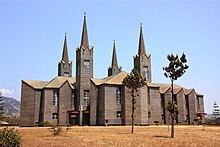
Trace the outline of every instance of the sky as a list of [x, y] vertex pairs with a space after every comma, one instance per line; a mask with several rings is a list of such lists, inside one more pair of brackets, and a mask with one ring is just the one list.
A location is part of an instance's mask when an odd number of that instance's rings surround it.
[[76, 48], [80, 45], [84, 12], [86, 12], [89, 41], [90, 46], [94, 46], [94, 78], [102, 78], [107, 76], [107, 69], [111, 63], [113, 41], [115, 39], [118, 62], [123, 71], [130, 72], [133, 66], [133, 56], [137, 54], [140, 29], [140, 23], [142, 23], [146, 52], [151, 55], [152, 67], [152, 80], [156, 83], [170, 83], [170, 80], [165, 78], [162, 68], [168, 65], [166, 56], [171, 53], [180, 55], [185, 52], [188, 62], [189, 68], [185, 74], [174, 83], [187, 88], [195, 88], [196, 92], [204, 95], [205, 112], [211, 113], [214, 100], [220, 105], [219, 91], [220, 71], [219, 65], [220, 61], [220, 0], [116, 0], [15, 0], [0, 0], [0, 89], [3, 95], [15, 98], [20, 100], [21, 92], [21, 80], [33, 80], [48, 81], [57, 76], [57, 70], [58, 63], [61, 59], [65, 32], [67, 33], [67, 37], [69, 58], [73, 63], [73, 76], [75, 76], [75, 56]]

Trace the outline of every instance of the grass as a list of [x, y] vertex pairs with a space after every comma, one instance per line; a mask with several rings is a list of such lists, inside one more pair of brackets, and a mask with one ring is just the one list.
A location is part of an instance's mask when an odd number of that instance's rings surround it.
[[134, 134], [130, 134], [131, 126], [84, 126], [82, 127], [78, 126], [70, 127], [67, 133], [65, 130], [61, 135], [53, 136], [49, 128], [33, 127], [25, 127], [17, 128], [22, 136], [22, 141], [21, 143], [23, 147], [45, 147], [58, 147], [62, 146], [73, 147], [104, 147], [108, 146], [113, 147], [113, 146], [122, 147], [136, 147], [134, 146], [143, 147], [150, 147], [159, 146], [168, 147], [172, 146], [201, 147], [207, 146], [218, 147], [220, 146], [220, 127], [214, 127], [190, 126], [175, 126], [175, 139], [170, 138], [170, 131], [168, 131], [168, 126], [135, 126], [134, 130]]

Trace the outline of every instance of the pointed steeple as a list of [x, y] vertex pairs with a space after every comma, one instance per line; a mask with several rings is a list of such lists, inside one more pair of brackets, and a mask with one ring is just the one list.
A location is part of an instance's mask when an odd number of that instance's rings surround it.
[[113, 48], [112, 61], [112, 65], [110, 66], [114, 67], [118, 67], [117, 57], [116, 53], [115, 40], [113, 42]]
[[68, 54], [68, 50], [67, 43], [66, 34], [65, 32], [65, 36], [63, 48], [62, 58], [60, 62], [58, 64], [58, 76], [61, 76], [72, 77], [72, 63], [73, 62], [69, 61]]
[[118, 66], [117, 57], [116, 53], [115, 40], [113, 42], [113, 49], [112, 60], [112, 64], [111, 65], [108, 69], [108, 76], [110, 76], [117, 73], [121, 72], [121, 66]]
[[82, 35], [81, 42], [81, 46], [86, 47], [86, 48], [89, 47], [88, 35], [87, 30], [86, 17], [86, 13], [84, 13], [84, 19], [83, 26]]
[[140, 31], [139, 44], [138, 51], [138, 55], [141, 55], [146, 54], [145, 46], [144, 43], [144, 39], [142, 29], [142, 22], [140, 25]]
[[67, 41], [66, 38], [66, 34], [65, 32], [65, 36], [63, 48], [62, 61], [66, 62], [67, 64], [69, 62], [68, 55]]

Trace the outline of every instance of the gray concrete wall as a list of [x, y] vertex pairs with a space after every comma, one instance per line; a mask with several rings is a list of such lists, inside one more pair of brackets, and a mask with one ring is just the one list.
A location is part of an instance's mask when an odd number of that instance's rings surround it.
[[20, 118], [20, 126], [34, 126], [35, 124], [35, 106], [34, 102], [35, 96], [35, 90], [24, 82], [22, 80], [21, 91], [21, 101]]

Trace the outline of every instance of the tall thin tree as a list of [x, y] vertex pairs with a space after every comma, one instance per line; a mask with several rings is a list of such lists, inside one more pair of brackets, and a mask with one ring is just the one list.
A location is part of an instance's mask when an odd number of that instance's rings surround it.
[[132, 104], [132, 111], [131, 115], [132, 121], [132, 126], [131, 133], [135, 132], [134, 131], [134, 115], [135, 109], [136, 98], [139, 97], [138, 92], [139, 88], [143, 87], [145, 84], [145, 82], [141, 75], [140, 76], [139, 72], [134, 69], [130, 72], [131, 73], [124, 78], [122, 83], [131, 91], [127, 92], [130, 93], [130, 94], [132, 98], [131, 102]]
[[219, 107], [216, 102], [214, 102], [213, 107], [212, 116], [213, 114], [215, 119], [216, 118], [220, 115], [220, 111]]
[[171, 114], [171, 126], [172, 124], [171, 131], [171, 138], [174, 138], [174, 121], [175, 115], [178, 111], [177, 106], [174, 101], [174, 81], [178, 79], [180, 77], [185, 73], [189, 66], [185, 63], [187, 62], [186, 55], [183, 53], [181, 57], [179, 59], [178, 55], [174, 56], [173, 54], [168, 55], [167, 58], [169, 62], [169, 63], [167, 67], [163, 67], [163, 69], [165, 77], [170, 79], [171, 80], [172, 96], [172, 101], [169, 103], [167, 108], [169, 108], [168, 110]]
[[1, 120], [4, 115], [4, 102], [3, 101], [4, 99], [0, 90], [0, 118]]

